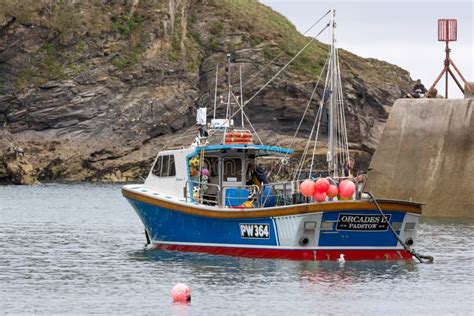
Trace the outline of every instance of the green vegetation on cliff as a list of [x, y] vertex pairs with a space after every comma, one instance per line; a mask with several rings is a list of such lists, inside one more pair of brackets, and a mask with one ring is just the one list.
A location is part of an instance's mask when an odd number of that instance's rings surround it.
[[[288, 19], [264, 5], [255, 0], [212, 0], [210, 3], [214, 6], [219, 16], [229, 22], [229, 31], [234, 32], [243, 31], [249, 35], [243, 40], [250, 46], [256, 46], [260, 44], [275, 43], [275, 46], [264, 46], [266, 56], [271, 60], [280, 55], [279, 62], [286, 62], [308, 43], [309, 39], [298, 32], [295, 27]], [[315, 42], [306, 49], [293, 64], [290, 65], [290, 70], [299, 74], [308, 75], [313, 77], [319, 74], [327, 55], [327, 48], [319, 42]], [[322, 24], [317, 28], [321, 29]]]
[[[31, 173], [42, 181], [62, 179], [101, 181], [118, 181], [134, 179], [145, 174], [149, 163], [160, 146], [170, 137], [179, 145], [187, 145], [190, 140], [174, 136], [193, 123], [195, 107], [212, 103], [216, 65], [220, 66], [218, 94], [226, 89], [224, 64], [226, 53], [232, 53], [235, 69], [242, 67], [245, 97], [251, 95], [311, 39], [298, 32], [293, 24], [280, 14], [254, 0], [83, 0], [0, 0], [0, 130], [7, 131], [16, 145], [24, 148], [21, 159], [35, 167]], [[387, 114], [386, 110], [410, 83], [409, 74], [399, 67], [373, 59], [364, 59], [341, 49], [341, 61], [347, 106], [346, 116], [352, 149], [367, 161], [376, 146]], [[315, 40], [288, 69], [248, 105], [247, 111], [257, 129], [267, 136], [266, 141], [283, 145], [292, 132], [327, 56], [327, 46]], [[238, 82], [238, 71], [232, 71], [231, 82]], [[303, 130], [310, 129], [309, 122], [304, 122]], [[323, 28], [322, 24], [313, 30], [312, 34]], [[315, 19], [322, 15], [323, 11], [315, 13]]]

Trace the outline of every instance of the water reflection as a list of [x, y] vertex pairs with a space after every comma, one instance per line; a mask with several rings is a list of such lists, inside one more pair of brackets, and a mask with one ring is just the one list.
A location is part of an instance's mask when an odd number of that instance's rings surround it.
[[239, 281], [242, 276], [253, 279], [264, 278], [270, 278], [274, 276], [279, 276], [280, 280], [289, 279], [315, 284], [334, 283], [341, 285], [368, 281], [375, 282], [379, 280], [385, 281], [395, 279], [418, 278], [418, 264], [413, 261], [349, 261], [342, 264], [334, 261], [300, 261], [278, 260], [254, 259], [215, 255], [148, 249], [129, 253], [130, 260], [144, 261], [157, 264], [164, 269], [168, 265], [180, 269], [185, 269], [188, 273], [198, 276], [212, 275], [212, 283], [226, 283]]
[[[417, 250], [435, 257], [435, 263], [429, 265], [403, 261], [356, 262], [348, 261], [341, 266], [336, 262], [323, 262], [251, 259], [182, 252], [149, 250], [143, 249], [143, 227], [136, 215], [122, 197], [118, 186], [72, 185], [53, 185], [34, 187], [0, 187], [0, 311], [7, 314], [157, 314], [162, 315], [253, 314], [382, 314], [455, 314], [466, 315], [474, 313], [472, 302], [474, 277], [474, 220], [423, 219], [419, 228]], [[171, 303], [170, 291], [172, 286], [179, 282], [188, 283], [192, 292], [192, 303], [187, 305]]]
[[416, 277], [417, 264], [413, 262], [406, 262], [402, 261], [392, 262], [368, 262], [360, 261], [358, 262], [347, 262], [341, 265], [333, 262], [316, 262], [309, 264], [301, 264], [299, 274], [302, 281], [309, 283], [320, 284], [322, 283], [342, 285], [369, 281], [372, 282], [382, 281], [386, 282], [395, 279], [400, 280], [400, 279]]

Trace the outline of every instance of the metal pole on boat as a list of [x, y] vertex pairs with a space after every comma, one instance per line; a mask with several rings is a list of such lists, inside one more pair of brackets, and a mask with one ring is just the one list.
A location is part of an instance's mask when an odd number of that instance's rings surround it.
[[[239, 68], [240, 86], [240, 104], [244, 104], [243, 92], [242, 79], [242, 68], [240, 64]], [[244, 127], [244, 113], [242, 108], [241, 110], [241, 123], [243, 129]]]
[[216, 69], [215, 87], [214, 104], [213, 117], [214, 120], [216, 117], [217, 98], [217, 93], [218, 77], [218, 71], [219, 67], [217, 64]]

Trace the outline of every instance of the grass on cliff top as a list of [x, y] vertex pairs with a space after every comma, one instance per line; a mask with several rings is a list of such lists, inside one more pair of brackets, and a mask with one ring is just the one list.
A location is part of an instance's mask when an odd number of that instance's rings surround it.
[[[264, 48], [266, 57], [272, 59], [284, 51], [284, 55], [279, 58], [280, 62], [285, 63], [307, 44], [310, 39], [302, 35], [288, 19], [264, 5], [255, 0], [211, 0], [210, 4], [216, 8], [218, 14], [222, 19], [227, 21], [234, 30], [240, 30], [249, 34], [247, 40], [250, 46], [255, 46], [261, 43], [275, 43], [276, 47], [267, 44]], [[323, 44], [316, 42], [310, 45], [289, 67], [290, 71], [298, 74], [312, 77], [319, 74], [327, 56], [327, 50]], [[323, 24], [314, 29], [321, 28]]]
[[[211, 0], [210, 4], [214, 6], [223, 20], [227, 20], [237, 30], [242, 30], [250, 34], [249, 43], [254, 46], [260, 43], [267, 43], [273, 41], [277, 47], [265, 47], [266, 57], [272, 59], [283, 51], [286, 53], [280, 58], [280, 62], [286, 62], [292, 57], [308, 42], [309, 38], [302, 35], [288, 19], [264, 5], [255, 0]], [[374, 86], [388, 84], [403, 87], [409, 84], [407, 72], [399, 67], [385, 62], [370, 58], [364, 58], [340, 49], [340, 56], [343, 63], [347, 66], [343, 69], [345, 76], [360, 78], [365, 82]], [[309, 46], [293, 63], [289, 68], [291, 72], [313, 78], [319, 74], [327, 56], [327, 45], [317, 41]], [[310, 33], [315, 35], [324, 26], [324, 22], [320, 22]], [[329, 9], [321, 7], [320, 12], [313, 13], [315, 20]], [[326, 31], [320, 35], [318, 39], [326, 39]]]

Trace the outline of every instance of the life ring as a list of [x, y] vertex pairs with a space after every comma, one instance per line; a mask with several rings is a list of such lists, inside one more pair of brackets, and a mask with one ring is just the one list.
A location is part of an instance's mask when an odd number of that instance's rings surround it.
[[[253, 143], [252, 134], [248, 133], [249, 134], [242, 134], [245, 136], [240, 135], [243, 133], [234, 132], [230, 132], [225, 134], [225, 143], [228, 144], [251, 144]], [[235, 135], [238, 134], [240, 134], [239, 135]]]
[[226, 139], [225, 144], [253, 144], [253, 142], [248, 140], [236, 140], [234, 139], [230, 140]]
[[235, 131], [233, 132], [226, 132], [225, 136], [226, 138], [228, 137], [243, 138], [248, 139], [253, 137], [252, 134], [252, 133], [244, 131], [239, 132], [235, 132]]
[[231, 137], [226, 137], [225, 140], [228, 141], [240, 141], [249, 142], [253, 140], [251, 138], [247, 138]]

